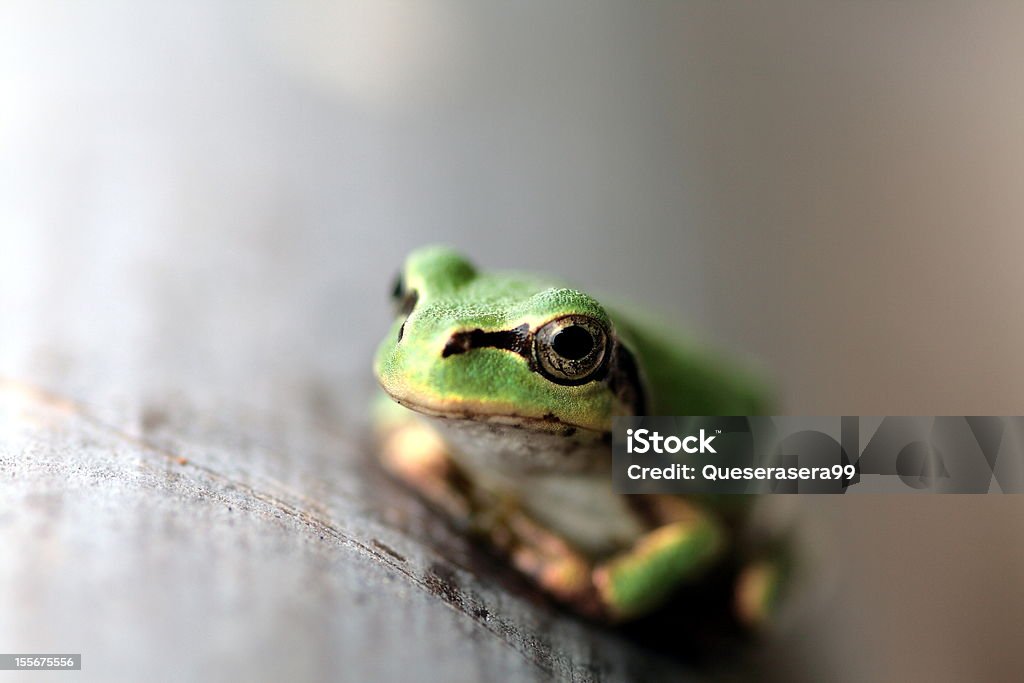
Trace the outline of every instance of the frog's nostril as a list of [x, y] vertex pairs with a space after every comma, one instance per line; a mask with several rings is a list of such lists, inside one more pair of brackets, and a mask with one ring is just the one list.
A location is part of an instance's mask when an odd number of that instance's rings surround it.
[[398, 308], [398, 313], [406, 317], [399, 329], [397, 342], [401, 342], [404, 335], [404, 327], [416, 305], [418, 300], [418, 291], [414, 289], [403, 293], [401, 300], [397, 302]]
[[399, 302], [399, 312], [407, 316], [413, 311], [418, 301], [418, 291], [414, 289], [405, 294], [404, 295]]

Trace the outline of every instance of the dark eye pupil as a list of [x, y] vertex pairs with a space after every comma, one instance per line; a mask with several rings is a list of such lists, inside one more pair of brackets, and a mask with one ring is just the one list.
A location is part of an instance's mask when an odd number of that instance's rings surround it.
[[552, 347], [558, 355], [571, 360], [579, 360], [584, 358], [594, 349], [594, 340], [591, 334], [584, 328], [576, 325], [572, 325], [558, 332], [552, 340]]

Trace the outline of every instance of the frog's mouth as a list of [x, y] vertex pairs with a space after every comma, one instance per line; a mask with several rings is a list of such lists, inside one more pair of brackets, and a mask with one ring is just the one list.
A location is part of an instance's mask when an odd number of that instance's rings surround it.
[[583, 425], [564, 420], [552, 413], [541, 415], [530, 415], [518, 413], [510, 410], [502, 411], [496, 410], [496, 406], [475, 402], [460, 401], [455, 403], [449, 401], [439, 404], [435, 404], [398, 395], [386, 386], [381, 385], [385, 392], [397, 403], [408, 409], [426, 416], [448, 420], [461, 420], [491, 424], [497, 427], [503, 426], [516, 429], [522, 429], [559, 435], [565, 437], [571, 437], [580, 432], [601, 438], [610, 431], [590, 425]]
[[605, 471], [609, 464], [610, 432], [571, 424], [550, 416], [537, 417], [515, 414], [486, 413], [463, 406], [457, 408], [432, 406], [388, 395], [399, 404], [420, 414], [449, 447], [451, 455], [462, 465], [469, 468], [516, 477], [542, 473], [548, 475], [554, 473]]
[[599, 432], [562, 426], [559, 431], [526, 427], [522, 424], [476, 419], [454, 419], [444, 416], [434, 416], [427, 419], [450, 449], [451, 456], [460, 464], [470, 470], [516, 477], [539, 474], [597, 472], [605, 472], [610, 464], [609, 452], [610, 440]]

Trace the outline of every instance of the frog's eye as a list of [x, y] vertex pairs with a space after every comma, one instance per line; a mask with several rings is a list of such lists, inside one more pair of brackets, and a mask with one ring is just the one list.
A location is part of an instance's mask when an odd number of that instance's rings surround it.
[[549, 379], [560, 384], [581, 384], [591, 380], [604, 368], [608, 355], [609, 343], [607, 330], [600, 321], [585, 315], [568, 315], [548, 322], [538, 329], [534, 336], [534, 355], [538, 368]]
[[404, 279], [401, 272], [395, 275], [391, 289], [391, 297], [392, 301], [399, 301], [405, 293], [405, 289]]

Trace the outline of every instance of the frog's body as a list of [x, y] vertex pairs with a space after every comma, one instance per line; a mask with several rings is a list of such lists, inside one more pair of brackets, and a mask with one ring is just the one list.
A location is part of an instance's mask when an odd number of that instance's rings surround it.
[[[454, 251], [437, 247], [417, 250], [407, 260], [393, 294], [400, 313], [374, 360], [377, 377], [390, 399], [379, 410], [383, 460], [388, 467], [432, 501], [485, 537], [551, 594], [585, 613], [615, 621], [638, 616], [654, 609], [682, 583], [695, 581], [731, 550], [747, 506], [740, 502], [710, 504], [672, 496], [624, 496], [612, 492], [610, 470], [610, 436], [612, 416], [636, 414], [701, 415], [751, 415], [767, 410], [766, 394], [749, 377], [727, 370], [713, 358], [606, 309], [588, 295], [554, 281], [516, 273], [482, 274]], [[760, 621], [777, 592], [779, 570], [762, 560], [740, 573], [736, 605], [743, 619]]]

